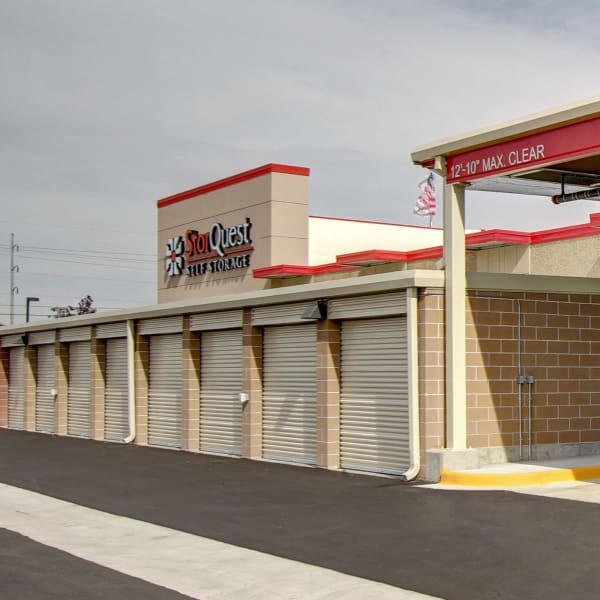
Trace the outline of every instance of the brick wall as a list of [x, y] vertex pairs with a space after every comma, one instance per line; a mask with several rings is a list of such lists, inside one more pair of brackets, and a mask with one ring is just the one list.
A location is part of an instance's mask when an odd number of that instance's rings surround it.
[[444, 298], [442, 290], [434, 289], [424, 289], [419, 292], [418, 305], [418, 335], [419, 357], [419, 389], [421, 453], [421, 458], [424, 470], [426, 455], [426, 450], [433, 448], [441, 448], [445, 446], [445, 409], [444, 326]]
[[[477, 448], [505, 446], [510, 448], [509, 457], [515, 458], [519, 442], [518, 376], [518, 312], [520, 306], [521, 324], [522, 371], [526, 375], [532, 375], [536, 378], [532, 390], [532, 445], [591, 442], [600, 442], [600, 296], [572, 294], [471, 292], [467, 301], [467, 377], [468, 445]], [[526, 405], [523, 409], [523, 444], [528, 445], [527, 425], [528, 417]], [[528, 385], [522, 385], [523, 405], [527, 404]]]

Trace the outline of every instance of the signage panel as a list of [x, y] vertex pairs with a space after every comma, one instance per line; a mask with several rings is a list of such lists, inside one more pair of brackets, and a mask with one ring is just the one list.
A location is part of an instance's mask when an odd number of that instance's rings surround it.
[[590, 120], [563, 126], [559, 128], [538, 133], [447, 157], [447, 183], [470, 182], [489, 177], [526, 170], [536, 166], [549, 165], [557, 162], [600, 153], [600, 116]]
[[250, 266], [250, 259], [253, 248], [250, 232], [252, 225], [250, 219], [246, 218], [244, 222], [235, 226], [225, 227], [220, 223], [214, 223], [207, 232], [188, 229], [183, 236], [172, 237], [167, 241], [166, 250], [165, 270], [168, 276], [175, 276], [186, 275], [190, 277], [246, 268]]

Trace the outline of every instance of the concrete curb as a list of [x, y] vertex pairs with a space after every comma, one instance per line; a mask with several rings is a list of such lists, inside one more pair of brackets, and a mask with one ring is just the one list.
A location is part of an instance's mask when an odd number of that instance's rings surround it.
[[442, 471], [439, 484], [475, 487], [510, 487], [546, 484], [569, 481], [580, 481], [594, 479], [600, 479], [600, 465], [596, 466], [591, 466], [568, 468], [559, 468], [543, 469], [525, 472], [499, 473], [489, 473], [462, 471]]

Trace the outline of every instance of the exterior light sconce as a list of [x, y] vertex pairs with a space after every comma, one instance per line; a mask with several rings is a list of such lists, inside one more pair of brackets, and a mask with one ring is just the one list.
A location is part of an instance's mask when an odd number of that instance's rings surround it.
[[320, 299], [313, 303], [309, 304], [304, 311], [302, 315], [302, 319], [313, 320], [327, 320], [328, 299]]

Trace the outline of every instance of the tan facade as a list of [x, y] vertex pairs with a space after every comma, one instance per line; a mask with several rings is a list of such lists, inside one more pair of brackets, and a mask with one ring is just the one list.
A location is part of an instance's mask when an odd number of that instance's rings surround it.
[[[267, 281], [254, 279], [252, 269], [281, 263], [308, 264], [308, 170], [300, 168], [285, 168], [293, 172], [282, 172], [278, 165], [268, 165], [228, 180], [159, 201], [158, 216], [158, 303], [178, 301], [268, 288]], [[166, 268], [169, 240], [181, 239], [182, 246], [174, 250], [181, 260], [181, 274], [169, 274]]]
[[598, 259], [600, 255], [600, 235], [589, 236], [530, 245], [512, 245], [496, 248], [479, 250], [470, 254], [467, 264], [468, 270], [480, 272], [550, 275], [554, 276], [561, 275], [596, 278], [600, 277], [600, 263]]

